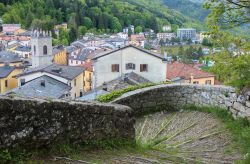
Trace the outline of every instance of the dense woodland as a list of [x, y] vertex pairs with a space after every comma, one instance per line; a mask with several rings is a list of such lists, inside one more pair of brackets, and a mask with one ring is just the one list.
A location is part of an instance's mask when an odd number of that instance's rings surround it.
[[[166, 5], [170, 8], [174, 9], [182, 13], [187, 16], [192, 17], [190, 18], [201, 20], [199, 21], [203, 22], [209, 13], [209, 10], [204, 9], [202, 3], [194, 2], [189, 1], [191, 0], [163, 0]], [[203, 0], [199, 0], [200, 2]]]
[[92, 29], [111, 32], [121, 31], [122, 27], [132, 24], [136, 26], [141, 26], [143, 29], [150, 28], [158, 32], [163, 24], [172, 24], [174, 29], [190, 24], [194, 24], [199, 27], [197, 22], [185, 16], [178, 12], [169, 9], [165, 6], [162, 6], [160, 2], [157, 1], [153, 2], [145, 0], [139, 0], [135, 1], [131, 0], [76, 0], [69, 0], [3, 0], [0, 4], [0, 13], [5, 23], [21, 23], [25, 28], [36, 27], [42, 28], [46, 30], [52, 29], [53, 25], [64, 22], [68, 22], [71, 28], [78, 30], [78, 27], [85, 26], [87, 30]]

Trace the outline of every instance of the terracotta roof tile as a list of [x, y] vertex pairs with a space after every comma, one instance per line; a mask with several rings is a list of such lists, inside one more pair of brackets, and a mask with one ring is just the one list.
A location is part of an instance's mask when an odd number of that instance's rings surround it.
[[171, 80], [172, 79], [178, 77], [185, 78], [183, 79], [188, 80], [192, 77], [190, 76], [193, 75], [195, 79], [201, 78], [214, 77], [214, 75], [200, 70], [196, 68], [195, 68], [191, 65], [186, 64], [178, 62], [172, 62], [174, 63], [167, 64], [167, 79]]

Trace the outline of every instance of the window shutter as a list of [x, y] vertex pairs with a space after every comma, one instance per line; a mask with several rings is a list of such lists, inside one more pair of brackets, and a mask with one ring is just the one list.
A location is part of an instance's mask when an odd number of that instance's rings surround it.
[[119, 64], [115, 65], [117, 66], [117, 70], [116, 68], [117, 72], [119, 72]]
[[143, 70], [143, 66], [144, 65], [140, 64], [140, 72], [144, 71]]

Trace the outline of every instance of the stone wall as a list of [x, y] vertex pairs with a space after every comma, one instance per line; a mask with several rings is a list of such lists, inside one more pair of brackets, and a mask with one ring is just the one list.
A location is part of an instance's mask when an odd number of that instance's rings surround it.
[[187, 84], [171, 84], [167, 85], [163, 85], [146, 88], [127, 93], [121, 97], [112, 102], [115, 103], [126, 105], [132, 108], [137, 116], [157, 111], [168, 110], [180, 110], [183, 106], [191, 104], [199, 105], [212, 106], [217, 106], [228, 110], [232, 113], [234, 117], [246, 117], [250, 118], [250, 104], [249, 95], [241, 96], [237, 96], [235, 89], [231, 87], [221, 86], [195, 85]]
[[26, 148], [31, 148], [51, 145], [58, 142], [68, 141], [74, 143], [79, 143], [91, 141], [106, 140], [118, 140], [120, 139], [133, 140], [135, 133], [133, 125], [135, 121], [130, 108], [122, 105], [102, 104], [92, 103], [70, 102], [61, 101], [57, 100], [53, 101], [37, 100], [32, 100], [17, 98], [12, 98], [0, 97], [0, 148], [6, 148], [18, 146]]

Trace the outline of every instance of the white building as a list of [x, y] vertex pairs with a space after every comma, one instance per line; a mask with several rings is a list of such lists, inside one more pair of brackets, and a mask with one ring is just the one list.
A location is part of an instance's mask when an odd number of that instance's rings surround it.
[[187, 28], [185, 29], [178, 29], [177, 32], [177, 37], [181, 39], [179, 40], [190, 39], [193, 41], [197, 40], [196, 39], [196, 29], [191, 28]]
[[17, 53], [19, 57], [27, 59], [31, 58], [31, 47], [27, 46], [20, 46], [16, 47], [13, 51], [16, 55]]
[[140, 48], [130, 45], [119, 49], [99, 54], [92, 59], [94, 63], [94, 76], [93, 80], [94, 84], [93, 88], [100, 86], [105, 82], [109, 82], [110, 81], [118, 78], [125, 75], [125, 74], [133, 72], [152, 82], [157, 83], [162, 82], [166, 80], [166, 72], [167, 64], [162, 56], [145, 50]]
[[119, 32], [121, 33], [117, 33], [117, 35], [119, 38], [126, 39], [127, 41], [128, 37], [128, 34], [127, 33]]
[[52, 38], [51, 33], [50, 33], [43, 31], [39, 31], [35, 30], [34, 32], [33, 30], [31, 41], [32, 62], [32, 66], [33, 68], [41, 66], [46, 65], [52, 64], [53, 56], [52, 49], [53, 51], [52, 42]]
[[163, 26], [162, 30], [165, 32], [173, 30], [171, 28], [171, 26], [166, 25], [164, 26]]
[[165, 42], [168, 38], [168, 40], [171, 40], [171, 38], [176, 38], [176, 37], [175, 33], [158, 33], [157, 35], [157, 39], [160, 41], [162, 38]]
[[129, 26], [124, 28], [123, 31], [123, 33], [127, 33], [128, 35], [129, 29], [130, 29], [133, 35], [135, 32], [135, 27], [133, 25], [129, 25]]

